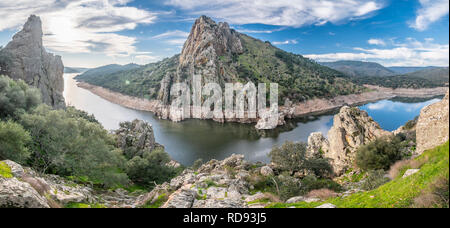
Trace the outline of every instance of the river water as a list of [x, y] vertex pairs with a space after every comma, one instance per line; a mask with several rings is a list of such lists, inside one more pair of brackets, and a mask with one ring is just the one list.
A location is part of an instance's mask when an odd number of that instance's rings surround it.
[[[233, 154], [244, 154], [247, 160], [254, 161], [269, 162], [268, 154], [273, 146], [282, 144], [287, 141], [306, 141], [311, 132], [322, 132], [325, 136], [333, 123], [333, 113], [316, 117], [306, 118], [289, 122], [289, 129], [275, 131], [263, 137], [258, 134], [252, 125], [229, 123], [222, 124], [211, 121], [199, 120], [190, 120], [178, 123], [158, 119], [152, 113], [126, 108], [103, 99], [87, 90], [77, 87], [74, 74], [66, 74], [64, 95], [67, 104], [94, 115], [106, 129], [113, 130], [118, 128], [120, 122], [141, 119], [151, 123], [154, 129], [156, 141], [165, 146], [166, 150], [173, 159], [185, 165], [190, 165], [196, 160], [200, 158], [206, 161], [213, 159], [221, 160]], [[440, 100], [438, 99], [430, 99], [428, 100], [384, 100], [360, 106], [360, 108], [366, 111], [386, 130], [392, 131], [403, 125], [408, 121], [419, 115], [422, 108]]]

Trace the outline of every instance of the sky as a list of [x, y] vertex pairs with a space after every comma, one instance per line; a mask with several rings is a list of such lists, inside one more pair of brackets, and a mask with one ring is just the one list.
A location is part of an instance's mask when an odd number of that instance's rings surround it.
[[240, 32], [271, 43], [281, 49], [308, 57], [318, 61], [355, 60], [377, 62], [386, 66], [449, 66], [449, 0], [164, 0], [4, 0], [0, 0], [0, 46], [5, 46], [22, 27], [29, 15], [34, 14], [42, 18], [44, 34], [44, 45], [48, 51], [61, 55], [66, 66], [91, 68], [109, 64], [126, 64], [130, 63], [145, 64], [158, 61], [181, 52], [184, 43], [196, 18], [206, 15], [218, 22], [228, 22], [232, 28]]

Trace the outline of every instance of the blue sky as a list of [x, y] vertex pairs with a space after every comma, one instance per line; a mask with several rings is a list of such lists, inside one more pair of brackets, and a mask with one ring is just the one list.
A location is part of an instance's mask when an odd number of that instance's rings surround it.
[[171, 0], [167, 1], [131, 0], [22, 0], [0, 0], [0, 45], [6, 45], [14, 34], [19, 30], [30, 14], [35, 14], [41, 17], [45, 34], [44, 43], [48, 50], [62, 56], [66, 66], [93, 67], [112, 63], [125, 64], [132, 62], [140, 64], [154, 62], [181, 52], [182, 47], [196, 18], [202, 15], [211, 16], [214, 20], [229, 22], [231, 27], [245, 34], [267, 41], [284, 50], [303, 55], [319, 61], [353, 60], [374, 61], [387, 66], [449, 66], [449, 0], [279, 0], [275, 1], [261, 0]]

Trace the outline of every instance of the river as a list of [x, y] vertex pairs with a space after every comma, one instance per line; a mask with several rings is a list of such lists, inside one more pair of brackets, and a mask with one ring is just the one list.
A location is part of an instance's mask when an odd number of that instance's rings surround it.
[[[190, 120], [178, 123], [158, 119], [152, 113], [134, 110], [112, 103], [84, 89], [77, 87], [76, 82], [73, 78], [76, 74], [68, 74], [64, 75], [65, 83], [64, 96], [67, 104], [94, 115], [106, 129], [113, 130], [118, 128], [120, 122], [141, 119], [151, 123], [154, 129], [156, 141], [165, 146], [166, 150], [173, 159], [185, 165], [190, 165], [196, 160], [201, 158], [204, 162], [213, 159], [221, 160], [233, 154], [244, 154], [247, 160], [254, 161], [269, 162], [268, 154], [273, 146], [282, 144], [287, 141], [306, 141], [311, 132], [322, 132], [325, 136], [333, 123], [333, 113], [289, 122], [290, 128], [283, 131], [274, 131], [269, 136], [261, 137], [256, 131], [253, 125], [230, 123], [223, 124], [204, 120]], [[384, 100], [359, 106], [378, 122], [383, 129], [391, 131], [396, 129], [420, 114], [422, 108], [440, 100], [435, 98], [427, 100]]]

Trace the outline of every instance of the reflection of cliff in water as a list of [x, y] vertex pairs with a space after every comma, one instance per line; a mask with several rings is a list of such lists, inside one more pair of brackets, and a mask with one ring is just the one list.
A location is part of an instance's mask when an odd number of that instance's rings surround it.
[[436, 96], [427, 98], [420, 98], [402, 97], [396, 97], [389, 100], [395, 102], [408, 103], [419, 103], [428, 101], [434, 99], [439, 99], [439, 100], [443, 99], [444, 96], [442, 95], [438, 95], [440, 96]]

